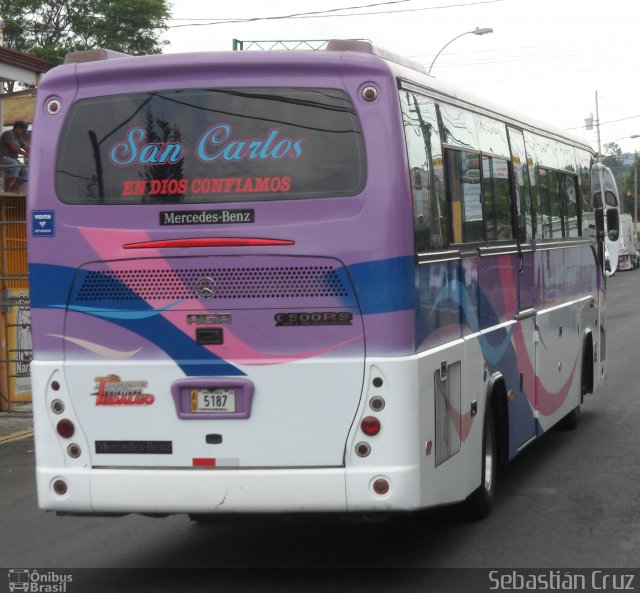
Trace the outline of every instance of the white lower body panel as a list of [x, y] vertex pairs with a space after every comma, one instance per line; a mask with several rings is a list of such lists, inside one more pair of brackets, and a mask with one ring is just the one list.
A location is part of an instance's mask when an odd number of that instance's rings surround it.
[[[52, 403], [65, 389], [52, 392], [51, 385], [61, 364], [37, 362], [33, 367], [34, 412], [39, 506], [43, 509], [74, 513], [273, 513], [354, 512], [365, 513], [411, 511], [464, 500], [480, 481], [482, 422], [480, 413], [475, 419], [469, 418], [470, 400], [478, 400], [478, 410], [483, 411], [484, 382], [475, 378], [465, 386], [458, 381], [449, 417], [458, 429], [465, 428], [447, 459], [436, 463], [437, 427], [449, 422], [446, 416], [435, 421], [434, 380], [444, 360], [455, 367], [456, 363], [468, 364], [470, 353], [465, 358], [463, 341], [414, 356], [365, 360], [364, 389], [347, 435], [343, 436], [344, 466], [306, 467], [220, 467], [204, 468], [130, 465], [120, 467], [116, 465], [93, 466], [87, 453], [101, 432], [91, 425], [88, 434], [70, 404], [61, 417], [52, 413]], [[71, 439], [59, 438], [54, 424], [63, 416], [75, 422], [76, 432]], [[367, 416], [376, 416], [381, 424], [380, 432], [372, 437], [363, 433], [360, 420]], [[78, 458], [72, 458], [67, 450], [72, 440], [84, 451]], [[376, 397], [385, 399], [383, 409], [376, 411], [370, 403]], [[66, 492], [59, 494], [53, 487], [57, 479], [66, 482]], [[370, 454], [362, 457], [356, 453], [363, 442], [370, 446]], [[386, 482], [386, 490], [381, 492], [373, 486], [379, 479]], [[471, 358], [475, 359], [479, 348], [474, 338]], [[334, 433], [329, 425], [325, 430], [327, 439]], [[482, 369], [481, 360], [474, 361], [474, 367]]]
[[[350, 478], [369, 492], [369, 501], [358, 500], [355, 507], [349, 504], [346, 490], [347, 472], [344, 468], [247, 470], [105, 469], [67, 468], [63, 471], [38, 468], [37, 473], [39, 507], [45, 510], [82, 513], [200, 513], [204, 514], [247, 513], [287, 513], [409, 510], [416, 507], [417, 490], [411, 487], [417, 473], [413, 467], [379, 468], [373, 478], [370, 472], [352, 471]], [[371, 483], [377, 475], [384, 476], [392, 484], [388, 496], [382, 497], [373, 493]], [[67, 492], [61, 496], [53, 491], [54, 482], [61, 479], [67, 484]]]

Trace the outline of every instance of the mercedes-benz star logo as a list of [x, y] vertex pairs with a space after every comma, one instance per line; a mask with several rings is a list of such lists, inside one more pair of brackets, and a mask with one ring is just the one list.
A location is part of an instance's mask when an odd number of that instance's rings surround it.
[[195, 292], [199, 298], [208, 300], [214, 298], [216, 294], [216, 283], [213, 278], [209, 277], [201, 277], [197, 282], [195, 286]]

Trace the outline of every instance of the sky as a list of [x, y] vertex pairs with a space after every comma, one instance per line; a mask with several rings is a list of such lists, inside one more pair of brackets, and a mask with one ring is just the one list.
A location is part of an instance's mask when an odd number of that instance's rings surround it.
[[[442, 47], [458, 35], [479, 28], [491, 27], [494, 33], [481, 36], [467, 34], [452, 42], [435, 61], [431, 74], [463, 90], [583, 136], [597, 150], [597, 126], [591, 131], [585, 130], [585, 119], [591, 116], [599, 123], [601, 146], [614, 141], [626, 152], [640, 151], [640, 78], [636, 75], [640, 60], [640, 2], [629, 0], [418, 0], [238, 0], [226, 3], [197, 0], [172, 0], [170, 27], [162, 38], [169, 42], [164, 53], [232, 50], [233, 40], [319, 40], [339, 38], [368, 39], [376, 45], [429, 66]], [[299, 18], [273, 18], [299, 14]]]

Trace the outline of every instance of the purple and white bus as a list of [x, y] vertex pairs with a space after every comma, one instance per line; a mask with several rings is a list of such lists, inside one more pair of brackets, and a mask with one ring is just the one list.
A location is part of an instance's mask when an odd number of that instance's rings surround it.
[[583, 397], [597, 388], [605, 376], [605, 289], [602, 270], [603, 200], [592, 193], [592, 150], [582, 140], [464, 94], [427, 75], [423, 68], [361, 42], [335, 41], [319, 52], [223, 52], [130, 57], [103, 51], [74, 54], [44, 77], [39, 87], [31, 157], [29, 246], [34, 356], [32, 370], [39, 507], [70, 513], [187, 513], [195, 517], [237, 513], [390, 513], [465, 501], [477, 516], [487, 515], [492, 504], [497, 462], [510, 460], [559, 421], [575, 426]]

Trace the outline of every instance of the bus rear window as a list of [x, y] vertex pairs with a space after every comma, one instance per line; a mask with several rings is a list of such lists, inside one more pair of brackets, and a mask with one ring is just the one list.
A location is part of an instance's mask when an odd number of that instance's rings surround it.
[[56, 189], [59, 199], [68, 204], [137, 204], [238, 202], [344, 196], [352, 196], [361, 192], [365, 184], [366, 166], [362, 134], [354, 108], [346, 94], [336, 89], [252, 89], [179, 90], [127, 94], [81, 100], [75, 104], [65, 124], [58, 152], [56, 175]]

